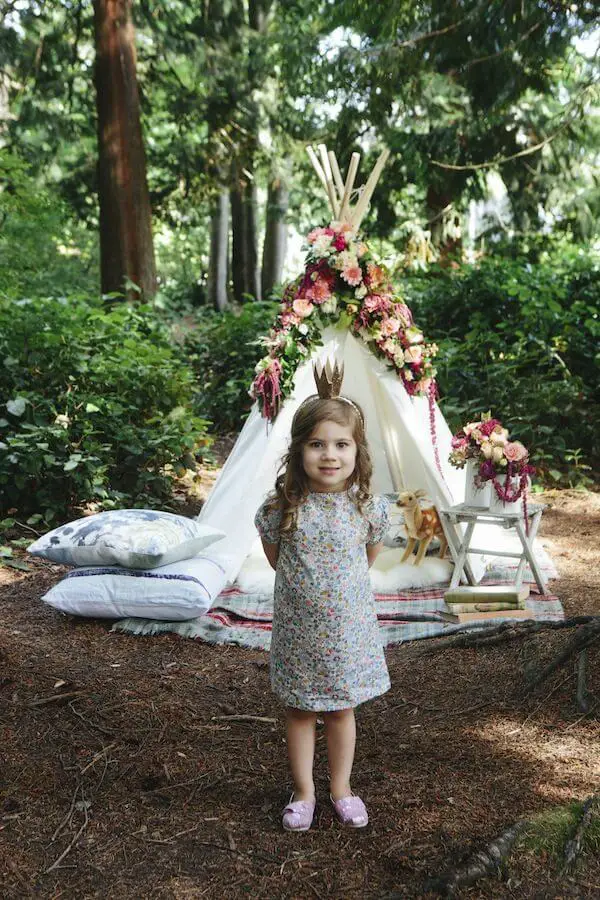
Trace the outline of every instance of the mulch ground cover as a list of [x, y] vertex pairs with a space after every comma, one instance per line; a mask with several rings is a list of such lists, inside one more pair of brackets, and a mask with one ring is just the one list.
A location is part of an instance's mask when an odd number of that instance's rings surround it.
[[[140, 638], [110, 632], [110, 623], [63, 616], [39, 601], [65, 570], [44, 561], [28, 560], [30, 572], [0, 568], [0, 897], [152, 898], [391, 898], [438, 896], [442, 882], [432, 881], [519, 822], [592, 795], [600, 784], [600, 640], [587, 647], [588, 713], [577, 707], [578, 655], [573, 655], [532, 691], [526, 685], [573, 638], [576, 628], [541, 631], [486, 645], [447, 647], [436, 639], [387, 649], [392, 691], [359, 709], [354, 788], [368, 803], [372, 823], [364, 831], [344, 831], [334, 819], [328, 801], [324, 734], [319, 725], [316, 768], [319, 804], [313, 830], [300, 836], [282, 832], [279, 818], [290, 792], [280, 709], [269, 691], [267, 654], [233, 647], [216, 647], [168, 635]], [[569, 616], [600, 615], [600, 494], [556, 493], [547, 495], [542, 529], [562, 576], [553, 586]], [[521, 839], [500, 869], [455, 892], [458, 897], [600, 897], [599, 855], [585, 849], [567, 874], [555, 849]]]

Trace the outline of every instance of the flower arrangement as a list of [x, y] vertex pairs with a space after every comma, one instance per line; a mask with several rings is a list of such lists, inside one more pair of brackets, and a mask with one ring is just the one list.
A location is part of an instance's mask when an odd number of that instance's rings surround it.
[[[458, 468], [463, 468], [469, 460], [474, 460], [478, 468], [475, 478], [476, 485], [480, 487], [486, 482], [491, 481], [498, 498], [504, 502], [514, 502], [526, 494], [529, 477], [535, 474], [535, 469], [529, 462], [529, 451], [520, 441], [510, 441], [508, 430], [488, 412], [482, 415], [479, 421], [468, 423], [452, 437], [449, 460], [452, 465]], [[505, 476], [503, 485], [498, 476]]]
[[304, 273], [285, 288], [281, 308], [274, 327], [260, 342], [268, 352], [257, 365], [250, 395], [261, 403], [263, 416], [274, 419], [284, 398], [291, 390], [297, 365], [318, 345], [323, 328], [328, 325], [339, 324], [349, 327], [397, 372], [409, 394], [429, 397], [432, 406], [436, 395], [434, 358], [438, 350], [435, 344], [425, 342], [422, 332], [414, 324], [411, 312], [393, 287], [387, 271], [375, 261], [367, 245], [349, 223], [333, 221], [329, 226], [312, 229], [307, 238], [308, 249]]

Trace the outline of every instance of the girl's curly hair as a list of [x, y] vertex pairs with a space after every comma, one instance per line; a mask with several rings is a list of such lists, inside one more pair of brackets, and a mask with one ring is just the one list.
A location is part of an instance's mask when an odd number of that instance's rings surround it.
[[323, 421], [332, 421], [344, 427], [350, 426], [357, 449], [355, 468], [346, 485], [346, 490], [354, 486], [353, 499], [362, 514], [366, 503], [371, 499], [370, 484], [372, 473], [372, 464], [366, 439], [363, 412], [356, 403], [341, 399], [323, 399], [316, 397], [306, 401], [298, 408], [292, 421], [290, 447], [282, 460], [274, 491], [269, 503], [269, 508], [281, 510], [280, 536], [285, 536], [297, 527], [298, 509], [305, 502], [309, 492], [308, 480], [303, 465], [303, 448], [317, 426]]

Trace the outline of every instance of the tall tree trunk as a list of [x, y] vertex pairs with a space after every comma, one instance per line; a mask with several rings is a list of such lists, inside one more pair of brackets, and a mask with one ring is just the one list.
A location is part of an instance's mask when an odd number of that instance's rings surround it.
[[261, 300], [260, 272], [258, 258], [257, 211], [257, 190], [254, 182], [247, 184], [244, 193], [244, 206], [246, 253], [246, 273], [245, 277], [246, 287], [246, 292], [257, 300]]
[[287, 245], [287, 232], [285, 222], [288, 207], [289, 195], [287, 185], [281, 177], [277, 176], [269, 182], [266, 214], [265, 237], [262, 262], [262, 295], [265, 299], [273, 289], [281, 280]]
[[208, 303], [219, 311], [223, 311], [227, 305], [227, 271], [229, 224], [229, 198], [227, 190], [223, 189], [215, 199], [211, 217], [211, 232], [210, 253], [208, 277]]
[[251, 297], [260, 300], [260, 275], [258, 265], [256, 215], [256, 189], [253, 184], [249, 184], [238, 178], [234, 178], [234, 185], [231, 190], [232, 238], [232, 268], [234, 295], [236, 302], [242, 302]]
[[246, 270], [246, 256], [247, 246], [245, 234], [245, 222], [243, 196], [243, 188], [237, 181], [230, 191], [232, 236], [231, 247], [231, 267], [234, 299], [239, 303], [243, 301], [246, 290], [245, 276]]
[[100, 217], [101, 284], [103, 293], [123, 291], [132, 299], [138, 296], [135, 291], [126, 288], [127, 279], [138, 286], [144, 299], [152, 297], [156, 290], [156, 275], [151, 223], [151, 210], [146, 175], [146, 166], [141, 127], [136, 72], [136, 58], [130, 0], [94, 0], [96, 53], [95, 80], [96, 84], [98, 128], [98, 181]]

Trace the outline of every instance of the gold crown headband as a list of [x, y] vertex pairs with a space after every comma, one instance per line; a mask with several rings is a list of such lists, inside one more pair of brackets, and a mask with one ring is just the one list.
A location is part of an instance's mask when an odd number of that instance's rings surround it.
[[351, 405], [357, 412], [364, 425], [363, 414], [358, 405], [348, 398], [340, 394], [344, 373], [344, 366], [335, 360], [331, 363], [329, 357], [324, 364], [323, 362], [319, 371], [319, 363], [313, 363], [313, 374], [317, 389], [317, 395], [311, 395], [304, 400], [302, 405], [318, 397], [320, 399], [336, 399]]

